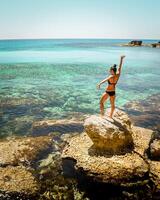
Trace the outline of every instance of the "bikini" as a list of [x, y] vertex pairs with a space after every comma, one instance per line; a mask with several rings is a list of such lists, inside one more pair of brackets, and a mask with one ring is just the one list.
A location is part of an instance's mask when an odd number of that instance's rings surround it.
[[[110, 96], [114, 96], [115, 95], [115, 91], [106, 91], [106, 93]], [[111, 83], [108, 79], [108, 84], [111, 85], [116, 85], [117, 83], [118, 82], [114, 83]]]

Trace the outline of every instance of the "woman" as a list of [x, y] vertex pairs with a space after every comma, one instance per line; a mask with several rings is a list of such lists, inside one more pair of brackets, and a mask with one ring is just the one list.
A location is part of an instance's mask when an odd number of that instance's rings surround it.
[[116, 85], [120, 76], [121, 72], [122, 64], [123, 64], [123, 60], [125, 57], [126, 56], [121, 56], [120, 61], [119, 68], [118, 66], [118, 70], [117, 72], [116, 64], [115, 64], [111, 67], [110, 68], [110, 73], [111, 75], [105, 79], [103, 80], [97, 85], [98, 89], [100, 89], [101, 84], [106, 83], [104, 82], [108, 81], [108, 87], [107, 85], [106, 90], [103, 94], [100, 100], [100, 113], [102, 117], [104, 114], [104, 103], [108, 98], [109, 97], [110, 99], [111, 109], [109, 117], [112, 118], [113, 113], [115, 108], [115, 91]]

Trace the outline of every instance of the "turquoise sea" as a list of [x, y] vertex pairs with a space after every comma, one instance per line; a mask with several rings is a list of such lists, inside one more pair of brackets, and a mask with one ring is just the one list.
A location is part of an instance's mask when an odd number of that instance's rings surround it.
[[[1, 40], [0, 43], [0, 131], [1, 136], [5, 136], [15, 134], [26, 134], [33, 121], [48, 119], [56, 119], [72, 117], [87, 114], [99, 113], [99, 99], [105, 88], [105, 84], [101, 87], [101, 91], [96, 89], [96, 84], [108, 75], [109, 66], [115, 63], [118, 64], [120, 55], [126, 55], [121, 77], [117, 86], [117, 96], [116, 103], [117, 107], [123, 108], [126, 103], [136, 100], [146, 100], [148, 96], [159, 93], [160, 89], [160, 49], [148, 47], [123, 47], [119, 45], [131, 41], [129, 40], [95, 39], [39, 39], [35, 40]], [[144, 43], [153, 43], [158, 41], [150, 40], [143, 40]], [[108, 102], [105, 107], [109, 106]]]

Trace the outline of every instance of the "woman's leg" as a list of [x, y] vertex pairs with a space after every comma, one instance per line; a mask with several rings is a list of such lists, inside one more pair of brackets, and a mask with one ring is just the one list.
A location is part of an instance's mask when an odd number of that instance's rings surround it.
[[115, 94], [114, 96], [110, 96], [111, 109], [110, 114], [111, 119], [115, 108]]
[[106, 92], [104, 93], [103, 94], [100, 100], [100, 113], [103, 117], [104, 113], [104, 103], [107, 99], [108, 98], [108, 94]]

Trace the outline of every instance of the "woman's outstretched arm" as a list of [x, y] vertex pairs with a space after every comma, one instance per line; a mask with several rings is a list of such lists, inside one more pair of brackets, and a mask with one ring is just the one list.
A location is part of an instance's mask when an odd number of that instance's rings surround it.
[[119, 65], [118, 69], [118, 73], [120, 76], [122, 67], [123, 61], [123, 60], [125, 57], [125, 55], [121, 56]]
[[98, 89], [100, 89], [101, 84], [106, 83], [104, 82], [108, 81], [111, 76], [108, 77], [100, 82], [97, 86]]

